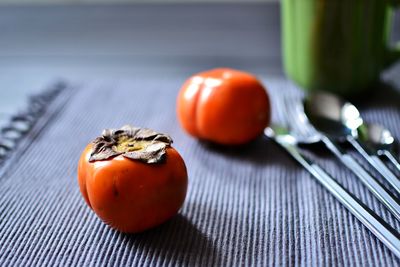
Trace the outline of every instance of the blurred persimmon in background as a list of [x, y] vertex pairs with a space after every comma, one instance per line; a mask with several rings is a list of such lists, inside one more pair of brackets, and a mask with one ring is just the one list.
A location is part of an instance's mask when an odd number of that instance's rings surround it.
[[225, 145], [237, 145], [244, 144], [254, 139], [262, 133], [265, 127], [269, 126], [271, 111], [269, 97], [266, 90], [259, 80], [253, 75], [249, 73], [237, 70], [226, 68], [217, 68], [196, 74], [189, 78], [183, 85], [179, 93], [177, 100], [177, 116], [182, 127], [191, 135], [198, 138]]

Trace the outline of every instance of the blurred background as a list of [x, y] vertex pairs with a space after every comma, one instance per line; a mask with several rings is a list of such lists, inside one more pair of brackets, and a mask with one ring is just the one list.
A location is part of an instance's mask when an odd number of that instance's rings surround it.
[[280, 0], [248, 0], [250, 1], [242, 0], [1, 0], [0, 3], [15, 4], [73, 4], [77, 4], [77, 3], [81, 4], [96, 3], [112, 4], [121, 3], [150, 3], [148, 2], [157, 3], [186, 3], [190, 2], [195, 3], [205, 3], [209, 2], [213, 3], [220, 2], [242, 2], [246, 3], [253, 2], [276, 2]]
[[[77, 83], [105, 79], [111, 80], [130, 79], [140, 76], [156, 77], [166, 75], [183, 79], [196, 72], [215, 67], [224, 66], [246, 70], [259, 75], [282, 76], [280, 20], [280, 5], [278, 0], [181, 0], [5, 0], [0, 1], [0, 124], [12, 113], [24, 106], [27, 95], [43, 89], [54, 81], [61, 79]], [[399, 39], [398, 32], [392, 36], [393, 40]], [[397, 15], [395, 24], [400, 23]]]
[[95, 79], [110, 79], [133, 78], [138, 75], [178, 75], [184, 78], [194, 72], [217, 66], [229, 66], [256, 71], [265, 70], [269, 64], [275, 72], [280, 70], [279, 39], [279, 4], [275, 1], [264, 0], [248, 1], [229, 0], [181, 1], [161, 0], [157, 1], [117, 0], [0, 0], [0, 123], [12, 112], [24, 105], [27, 94], [40, 90], [53, 81], [60, 79], [72, 81], [87, 81]]

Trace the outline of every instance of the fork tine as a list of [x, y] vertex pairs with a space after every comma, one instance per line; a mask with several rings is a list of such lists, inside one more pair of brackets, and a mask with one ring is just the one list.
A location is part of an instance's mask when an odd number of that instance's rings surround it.
[[290, 127], [295, 133], [299, 135], [304, 136], [308, 133], [305, 132], [304, 126], [299, 119], [299, 118], [296, 106], [297, 106], [297, 101], [292, 97], [288, 96], [285, 98], [285, 102], [284, 109], [285, 109], [288, 116], [289, 123]]
[[[349, 169], [358, 177], [361, 181], [378, 199], [382, 203], [389, 209], [396, 219], [400, 220], [400, 203], [397, 197], [393, 196], [383, 187], [379, 181], [373, 176], [350, 155], [337, 146], [336, 142], [327, 137], [325, 137], [319, 133], [317, 131], [307, 118], [304, 112], [302, 102], [298, 101], [297, 104], [286, 99], [285, 107], [286, 106], [291, 125], [295, 127], [298, 131], [297, 139], [298, 138], [303, 140], [297, 140], [309, 144], [313, 143], [318, 140], [324, 143], [327, 148]], [[317, 133], [317, 136], [307, 135], [313, 132]], [[312, 137], [318, 138], [316, 140]], [[288, 108], [292, 106], [292, 109]]]
[[280, 124], [285, 127], [289, 127], [287, 112], [285, 109], [284, 96], [278, 95], [275, 100], [276, 106], [275, 104], [276, 109], [277, 119]]
[[[373, 212], [364, 205], [358, 199], [354, 198], [352, 194], [337, 183], [335, 179], [333, 178], [317, 165], [306, 159], [298, 149], [297, 141], [299, 141], [295, 135], [289, 134], [291, 140], [295, 140], [295, 142], [288, 141], [288, 138], [276, 138], [276, 135], [271, 137], [279, 144], [316, 178], [335, 196], [338, 198], [341, 203], [367, 227], [385, 244], [397, 255], [400, 255], [399, 244], [399, 236], [394, 230]], [[282, 121], [289, 121], [288, 125], [297, 127], [305, 131], [306, 127], [300, 127], [300, 117], [303, 107], [301, 103], [301, 110], [296, 103], [292, 106], [289, 97], [279, 97], [276, 102], [280, 101], [276, 111], [278, 115], [283, 115], [281, 117]], [[342, 162], [347, 163], [346, 166], [351, 167], [350, 165], [357, 164], [355, 161], [348, 161], [352, 158], [347, 158], [350, 159]], [[317, 130], [307, 121], [302, 122], [307, 123], [312, 132]], [[283, 134], [287, 137], [287, 131]], [[362, 173], [363, 169], [357, 170]], [[338, 155], [339, 159], [342, 155]], [[382, 197], [378, 199], [382, 201]], [[290, 109], [291, 106], [295, 109]], [[389, 203], [383, 202], [387, 205]]]
[[[293, 97], [290, 98], [288, 97], [286, 105], [286, 108], [290, 111], [291, 119], [298, 133], [302, 135], [302, 137], [309, 137], [317, 135], [318, 133], [314, 126], [312, 125], [308, 119], [305, 114], [303, 105], [301, 99], [296, 99]], [[293, 107], [291, 108], [288, 107]]]
[[296, 125], [293, 124], [293, 119], [294, 121], [293, 115], [291, 111], [292, 110], [288, 108], [289, 102], [289, 97], [285, 95], [283, 99], [283, 108], [282, 108], [284, 112], [286, 119], [288, 123], [287, 122], [288, 129], [292, 132], [297, 132]]
[[307, 136], [314, 135], [318, 132], [308, 119], [305, 113], [305, 112], [302, 100], [299, 100], [294, 102], [294, 104], [298, 120], [297, 119], [298, 124], [302, 126], [304, 132]]
[[307, 130], [309, 135], [314, 135], [318, 134], [318, 131], [314, 126], [309, 120], [306, 114], [304, 109], [304, 105], [302, 101], [300, 101], [297, 106], [298, 107], [302, 110], [298, 112], [302, 118], [303, 124], [305, 124], [309, 127], [306, 127]]

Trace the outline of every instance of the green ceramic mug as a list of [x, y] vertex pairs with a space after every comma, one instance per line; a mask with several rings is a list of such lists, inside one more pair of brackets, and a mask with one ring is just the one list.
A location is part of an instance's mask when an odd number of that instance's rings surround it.
[[393, 16], [393, 8], [400, 0], [282, 0], [282, 19], [284, 64], [286, 75], [306, 90], [325, 90], [348, 97], [358, 95], [372, 87], [379, 78], [381, 71], [400, 58], [400, 43], [397, 47], [389, 48], [388, 42]]

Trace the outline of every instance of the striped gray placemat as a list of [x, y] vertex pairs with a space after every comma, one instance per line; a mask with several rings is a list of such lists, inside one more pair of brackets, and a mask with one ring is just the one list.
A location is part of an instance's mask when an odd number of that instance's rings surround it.
[[[128, 81], [91, 83], [75, 88], [67, 86], [52, 98], [42, 103], [45, 107], [27, 132], [0, 165], [0, 266], [241, 266], [400, 266], [400, 261], [307, 173], [273, 143], [262, 137], [247, 146], [236, 148], [224, 148], [201, 143], [185, 134], [179, 126], [175, 114], [175, 97], [185, 77], [166, 77], [156, 80], [141, 78]], [[165, 224], [141, 234], [131, 235], [122, 234], [104, 225], [85, 204], [80, 194], [76, 177], [77, 161], [84, 147], [105, 128], [119, 127], [127, 123], [147, 127], [170, 134], [174, 140], [174, 145], [186, 161], [189, 175], [189, 189], [186, 201], [179, 214]], [[396, 228], [400, 226], [353, 176], [323, 152], [318, 158], [319, 162], [344, 185]], [[362, 110], [369, 120], [384, 124], [400, 137], [399, 111], [397, 105], [366, 105]], [[299, 90], [283, 79], [263, 79], [270, 91], [274, 112], [273, 119], [278, 121], [279, 97], [285, 94], [301, 94]]]

